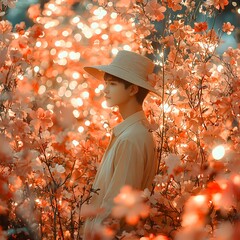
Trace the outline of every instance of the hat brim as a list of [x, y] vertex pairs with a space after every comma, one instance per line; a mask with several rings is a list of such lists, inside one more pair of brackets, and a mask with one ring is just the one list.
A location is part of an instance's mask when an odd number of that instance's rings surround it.
[[84, 67], [84, 70], [97, 79], [102, 80], [104, 80], [104, 74], [107, 73], [122, 79], [133, 84], [141, 87], [144, 88], [157, 95], [160, 96], [160, 93], [156, 91], [156, 89], [151, 86], [146, 80], [139, 76], [134, 73], [127, 71], [126, 70], [119, 67], [120, 66], [115, 66], [112, 64], [110, 65], [88, 66]]

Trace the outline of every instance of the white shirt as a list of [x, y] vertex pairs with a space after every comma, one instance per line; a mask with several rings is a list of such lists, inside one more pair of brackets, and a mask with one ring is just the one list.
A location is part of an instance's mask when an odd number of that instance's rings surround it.
[[100, 189], [97, 194], [92, 195], [91, 204], [96, 208], [104, 208], [105, 212], [92, 220], [88, 219], [85, 224], [85, 229], [92, 229], [95, 224], [99, 224], [110, 215], [113, 204], [114, 197], [118, 195], [121, 188], [125, 185], [129, 185], [136, 189], [143, 190], [147, 188], [151, 189], [153, 179], [156, 173], [156, 164], [154, 151], [155, 146], [152, 134], [148, 128], [148, 122], [143, 111], [135, 113], [127, 118], [113, 129], [112, 138], [104, 155], [99, 169], [96, 175], [93, 185], [93, 189]]

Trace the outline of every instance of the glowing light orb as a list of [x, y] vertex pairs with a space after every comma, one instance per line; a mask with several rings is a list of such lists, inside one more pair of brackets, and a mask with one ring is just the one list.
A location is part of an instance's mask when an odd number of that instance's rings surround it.
[[56, 81], [59, 83], [61, 83], [63, 79], [61, 78], [63, 77], [58, 76], [60, 77], [57, 77]]
[[59, 52], [58, 56], [60, 59], [65, 58], [68, 56], [68, 52], [66, 51], [63, 51]]
[[83, 100], [80, 98], [75, 99], [77, 100], [77, 104], [78, 106], [82, 106], [83, 104]]
[[73, 90], [77, 87], [78, 83], [78, 82], [74, 80], [69, 83], [69, 87], [72, 91]]
[[218, 72], [221, 72], [222, 71], [224, 67], [222, 65], [218, 65], [217, 68]]
[[41, 200], [39, 199], [35, 199], [35, 202], [39, 204], [41, 204]]
[[92, 22], [94, 23], [90, 23], [92, 24], [90, 25], [92, 29], [95, 29], [99, 27], [99, 23], [95, 22]]
[[18, 77], [18, 79], [22, 81], [24, 79], [23, 75], [19, 74]]
[[41, 47], [42, 43], [39, 41], [37, 42], [36, 43], [36, 47]]
[[77, 140], [73, 140], [72, 143], [75, 147], [79, 145], [79, 142]]
[[99, 90], [103, 90], [104, 89], [104, 85], [103, 84], [99, 84], [98, 88]]
[[225, 154], [225, 150], [224, 146], [220, 145], [216, 147], [212, 150], [212, 155], [215, 160], [219, 160], [223, 158]]
[[107, 104], [106, 101], [103, 101], [101, 105], [103, 108], [107, 108]]
[[91, 31], [85, 31], [84, 34], [86, 38], [90, 39], [93, 35]]
[[101, 7], [97, 8], [99, 9], [94, 10], [94, 12], [93, 12], [95, 16], [99, 19], [102, 19], [107, 13], [107, 11]]
[[69, 54], [69, 58], [72, 60], [79, 60], [81, 55], [79, 54], [81, 53], [71, 51]]
[[118, 15], [116, 12], [112, 12], [114, 13], [111, 13], [111, 17], [112, 19], [116, 19]]
[[80, 112], [79, 111], [75, 109], [74, 111], [73, 109], [73, 114], [75, 118], [78, 118], [80, 116]]
[[205, 203], [206, 197], [207, 196], [202, 195], [198, 195], [193, 197], [194, 201], [197, 205], [203, 205]]
[[112, 48], [111, 52], [112, 52], [113, 55], [116, 55], [118, 53], [118, 49], [116, 48]]
[[131, 51], [131, 47], [129, 45], [125, 45], [124, 44], [123, 49], [127, 51]]
[[80, 76], [79, 72], [76, 72], [76, 71], [72, 73], [72, 77], [75, 79], [78, 79]]
[[64, 95], [69, 98], [70, 97], [72, 96], [72, 92], [69, 90], [67, 90]]
[[34, 72], [37, 72], [35, 73], [39, 72], [40, 69], [39, 66], [35, 66], [34, 68]]
[[80, 17], [78, 16], [77, 16], [73, 18], [72, 21], [72, 22], [76, 24], [80, 21]]
[[121, 32], [123, 28], [122, 25], [118, 24], [117, 23], [114, 27], [114, 30], [117, 32]]
[[[95, 33], [99, 35], [100, 33], [101, 35], [102, 30], [98, 28], [98, 29], [95, 30]], [[106, 34], [105, 33], [105, 35], [106, 35]]]
[[38, 94], [41, 95], [45, 93], [46, 89], [47, 88], [43, 85], [41, 85], [38, 90]]
[[90, 96], [89, 92], [85, 91], [80, 95], [85, 99], [89, 98], [89, 94]]
[[81, 126], [79, 127], [78, 128], [78, 132], [80, 133], [84, 132], [84, 128], [85, 127]]
[[110, 37], [106, 34], [104, 34], [100, 37], [104, 40], [106, 40]]
[[166, 103], [167, 104], [161, 105], [161, 108], [163, 108], [164, 112], [169, 113], [171, 111], [171, 107]]
[[69, 36], [71, 34], [66, 30], [62, 32], [62, 35], [65, 37]]
[[86, 120], [85, 123], [86, 126], [90, 126], [91, 122], [88, 120]]
[[50, 54], [53, 55], [57, 54], [55, 53], [57, 52], [55, 48], [54, 48], [50, 50]]
[[237, 176], [234, 176], [233, 180], [234, 184], [239, 185], [240, 185], [240, 175], [235, 175]]
[[217, 193], [212, 195], [213, 202], [218, 203], [222, 198], [222, 194], [221, 193]]
[[99, 94], [100, 93], [100, 89], [98, 88], [96, 88], [95, 91], [96, 94]]

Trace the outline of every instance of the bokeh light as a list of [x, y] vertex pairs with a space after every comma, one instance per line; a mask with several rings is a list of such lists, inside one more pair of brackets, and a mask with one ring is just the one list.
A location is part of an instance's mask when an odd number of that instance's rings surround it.
[[223, 145], [218, 145], [220, 146], [216, 146], [212, 151], [212, 155], [215, 160], [219, 160], [223, 158], [225, 154], [225, 149]]

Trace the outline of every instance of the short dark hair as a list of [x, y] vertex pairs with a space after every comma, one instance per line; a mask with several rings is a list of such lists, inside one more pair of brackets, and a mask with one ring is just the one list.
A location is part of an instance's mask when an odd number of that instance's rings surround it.
[[[136, 94], [136, 99], [139, 104], [142, 104], [145, 98], [149, 92], [150, 91], [146, 89], [139, 86], [138, 87], [138, 92]], [[125, 80], [110, 74], [106, 73], [105, 72], [104, 77], [105, 81], [107, 81], [107, 79], [111, 77], [113, 81], [116, 81], [124, 84], [125, 89], [126, 89], [130, 86], [135, 84], [133, 84]]]

